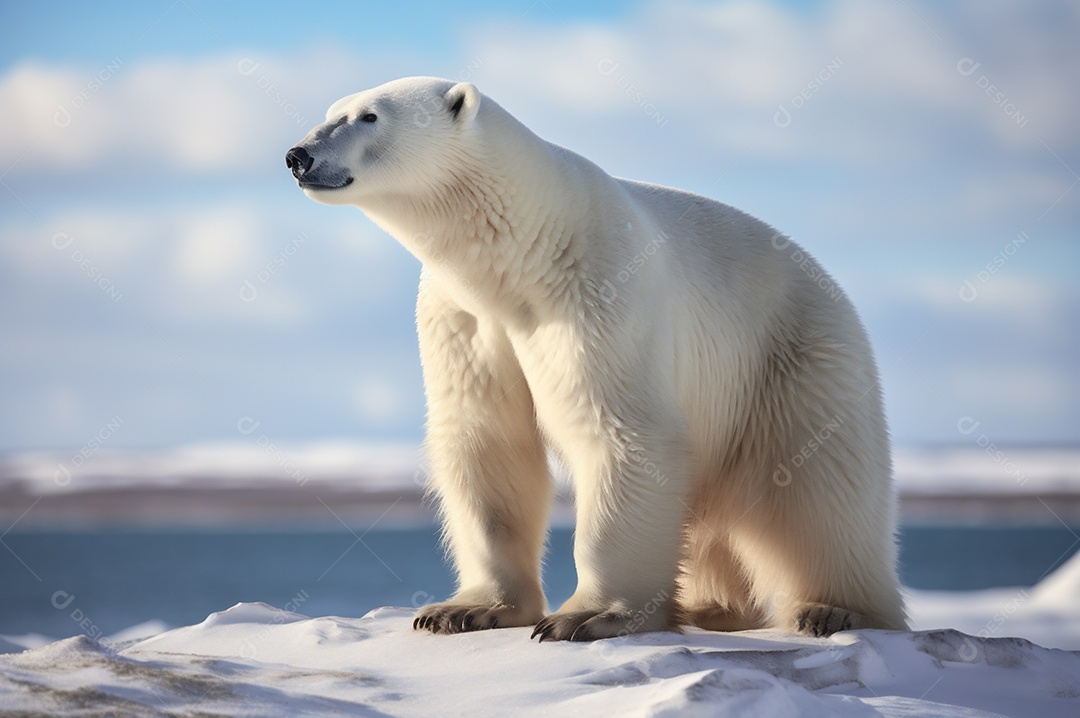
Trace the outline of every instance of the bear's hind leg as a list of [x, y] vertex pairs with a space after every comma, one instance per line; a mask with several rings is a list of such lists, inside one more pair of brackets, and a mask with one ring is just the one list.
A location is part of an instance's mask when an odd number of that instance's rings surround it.
[[682, 618], [685, 623], [705, 630], [723, 632], [731, 632], [761, 628], [763, 624], [763, 616], [759, 612], [742, 610], [718, 604], [681, 609]]
[[699, 503], [691, 514], [683, 570], [679, 577], [680, 622], [707, 630], [728, 632], [761, 628], [766, 620], [764, 613], [752, 600], [748, 575], [731, 549], [726, 539], [717, 529], [724, 523], [709, 516], [708, 508]]
[[[902, 630], [907, 626], [895, 570], [895, 555], [886, 476], [879, 485], [860, 490], [834, 480], [851, 469], [831, 460], [827, 447], [822, 449], [780, 486], [765, 484], [762, 501], [739, 523], [735, 544], [744, 564], [752, 570], [756, 601], [769, 609], [768, 627], [815, 636], [828, 636], [839, 631], [867, 628]], [[822, 518], [831, 511], [835, 519]]]

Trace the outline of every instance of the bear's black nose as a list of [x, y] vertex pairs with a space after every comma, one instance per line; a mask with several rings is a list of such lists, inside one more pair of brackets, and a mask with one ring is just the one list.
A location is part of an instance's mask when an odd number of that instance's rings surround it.
[[309, 171], [313, 163], [313, 157], [302, 147], [294, 147], [287, 151], [285, 160], [287, 166], [291, 171], [294, 177], [299, 180], [303, 175]]

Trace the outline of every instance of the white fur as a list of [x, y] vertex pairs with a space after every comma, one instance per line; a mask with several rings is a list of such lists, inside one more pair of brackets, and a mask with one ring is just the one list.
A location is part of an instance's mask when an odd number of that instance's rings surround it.
[[584, 158], [540, 139], [470, 84], [411, 77], [345, 98], [331, 106], [326, 122], [301, 143], [313, 159], [307, 178], [353, 178], [341, 189], [306, 189], [317, 202], [356, 205], [424, 263], [416, 316], [429, 409], [427, 448], [461, 590], [448, 602], [423, 608], [416, 625], [440, 632], [536, 623], [546, 612], [539, 574], [551, 489], [545, 451], [552, 447], [574, 473], [577, 511], [575, 554], [579, 583], [573, 598], [537, 628], [542, 638], [592, 638], [673, 627], [681, 620], [720, 629], [772, 626], [823, 634], [847, 627], [904, 628], [905, 620], [895, 572], [894, 509], [888, 442], [874, 362], [864, 331], [850, 303], [806, 253], [762, 222], [720, 203], [682, 191], [611, 177]]

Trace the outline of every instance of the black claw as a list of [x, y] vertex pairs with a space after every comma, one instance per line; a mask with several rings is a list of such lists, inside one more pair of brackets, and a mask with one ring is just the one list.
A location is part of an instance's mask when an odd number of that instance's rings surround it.
[[[500, 621], [491, 606], [479, 605], [469, 605], [465, 606], [449, 606], [427, 607], [413, 619], [413, 630], [428, 630], [434, 634], [451, 635], [500, 627]], [[538, 632], [533, 633], [534, 638]]]
[[451, 622], [455, 633], [461, 633], [467, 631], [466, 624], [468, 612], [458, 611], [451, 616]]
[[533, 630], [530, 640], [538, 636], [541, 643], [546, 639], [550, 638], [552, 627], [551, 621], [547, 618], [540, 621]]

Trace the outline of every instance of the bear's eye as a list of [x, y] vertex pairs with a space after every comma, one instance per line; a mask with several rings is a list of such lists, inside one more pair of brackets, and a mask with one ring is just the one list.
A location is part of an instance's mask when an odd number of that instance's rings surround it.
[[374, 113], [367, 113], [361, 117], [361, 121], [369, 123], [372, 123], [376, 121], [377, 117]]

